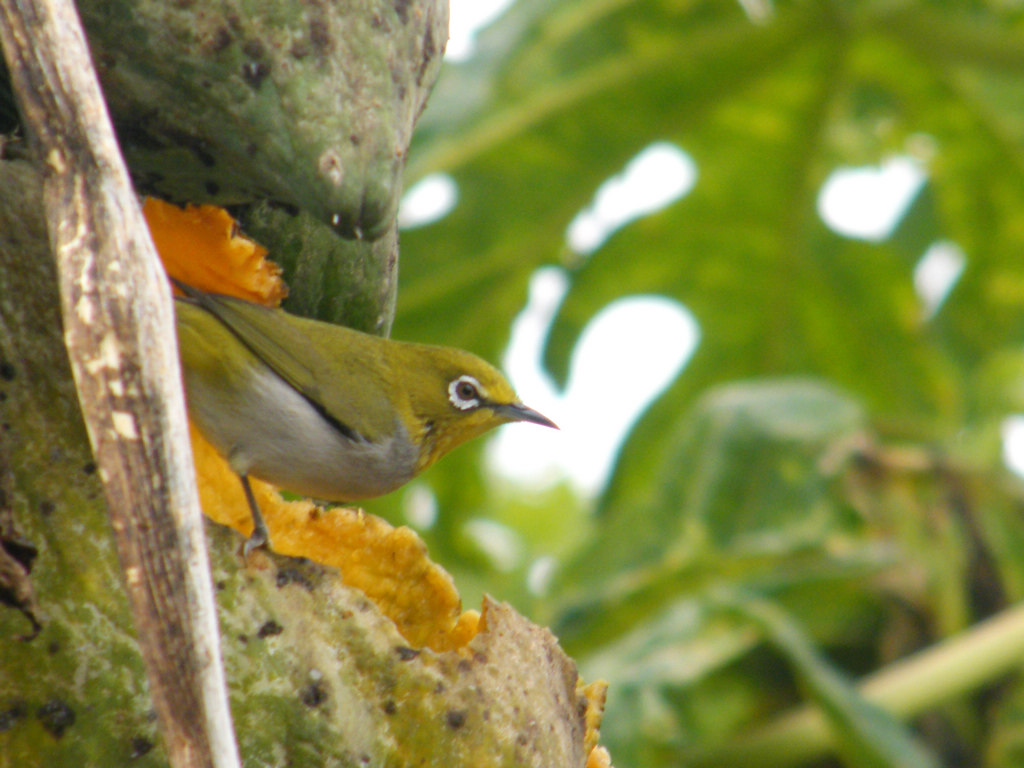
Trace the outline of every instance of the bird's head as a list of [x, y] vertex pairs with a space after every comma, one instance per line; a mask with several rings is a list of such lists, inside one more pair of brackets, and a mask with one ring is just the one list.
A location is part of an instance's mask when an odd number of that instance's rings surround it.
[[410, 433], [420, 446], [420, 470], [425, 469], [446, 453], [464, 442], [504, 423], [520, 421], [558, 428], [551, 420], [520, 402], [514, 390], [502, 373], [485, 361], [470, 353], [452, 348], [417, 345], [416, 383], [409, 390], [413, 428]]

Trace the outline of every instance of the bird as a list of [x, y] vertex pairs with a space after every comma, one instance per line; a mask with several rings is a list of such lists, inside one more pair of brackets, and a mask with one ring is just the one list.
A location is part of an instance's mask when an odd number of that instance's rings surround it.
[[175, 296], [176, 324], [186, 402], [191, 420], [240, 478], [253, 521], [253, 531], [243, 547], [245, 556], [259, 547], [271, 547], [268, 531], [248, 481], [251, 476], [298, 494], [320, 500], [350, 502], [385, 495], [411, 480], [459, 445], [506, 422], [527, 422], [558, 429], [554, 422], [521, 402], [502, 372], [474, 354], [456, 348], [399, 341], [300, 316], [233, 297], [202, 291], [174, 280], [182, 296]]

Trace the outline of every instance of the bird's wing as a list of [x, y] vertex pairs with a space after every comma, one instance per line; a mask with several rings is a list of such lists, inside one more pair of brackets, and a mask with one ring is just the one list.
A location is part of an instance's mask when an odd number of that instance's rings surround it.
[[[353, 366], [321, 352], [317, 344], [310, 341], [311, 332], [322, 333], [318, 327], [327, 324], [305, 319], [239, 299], [187, 289], [185, 293], [201, 307], [211, 313], [263, 362], [297, 391], [328, 421], [350, 439], [375, 441], [381, 431], [390, 431], [390, 413], [379, 382], [372, 380], [366, 368]], [[355, 334], [352, 341], [359, 345], [361, 333], [338, 326], [332, 326], [330, 332]]]

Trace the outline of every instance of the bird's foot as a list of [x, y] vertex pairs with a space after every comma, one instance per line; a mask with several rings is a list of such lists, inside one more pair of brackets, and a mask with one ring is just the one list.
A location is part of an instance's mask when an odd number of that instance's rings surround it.
[[243, 556], [247, 558], [255, 550], [264, 548], [269, 549], [269, 538], [267, 528], [260, 526], [255, 528], [250, 536], [246, 541], [243, 547]]

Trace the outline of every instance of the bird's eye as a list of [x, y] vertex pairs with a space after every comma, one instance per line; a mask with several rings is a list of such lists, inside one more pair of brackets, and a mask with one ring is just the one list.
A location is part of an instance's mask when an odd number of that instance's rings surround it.
[[453, 406], [461, 410], [468, 410], [480, 406], [479, 391], [479, 383], [472, 377], [468, 375], [464, 375], [450, 382], [448, 390], [449, 394], [449, 399]]

